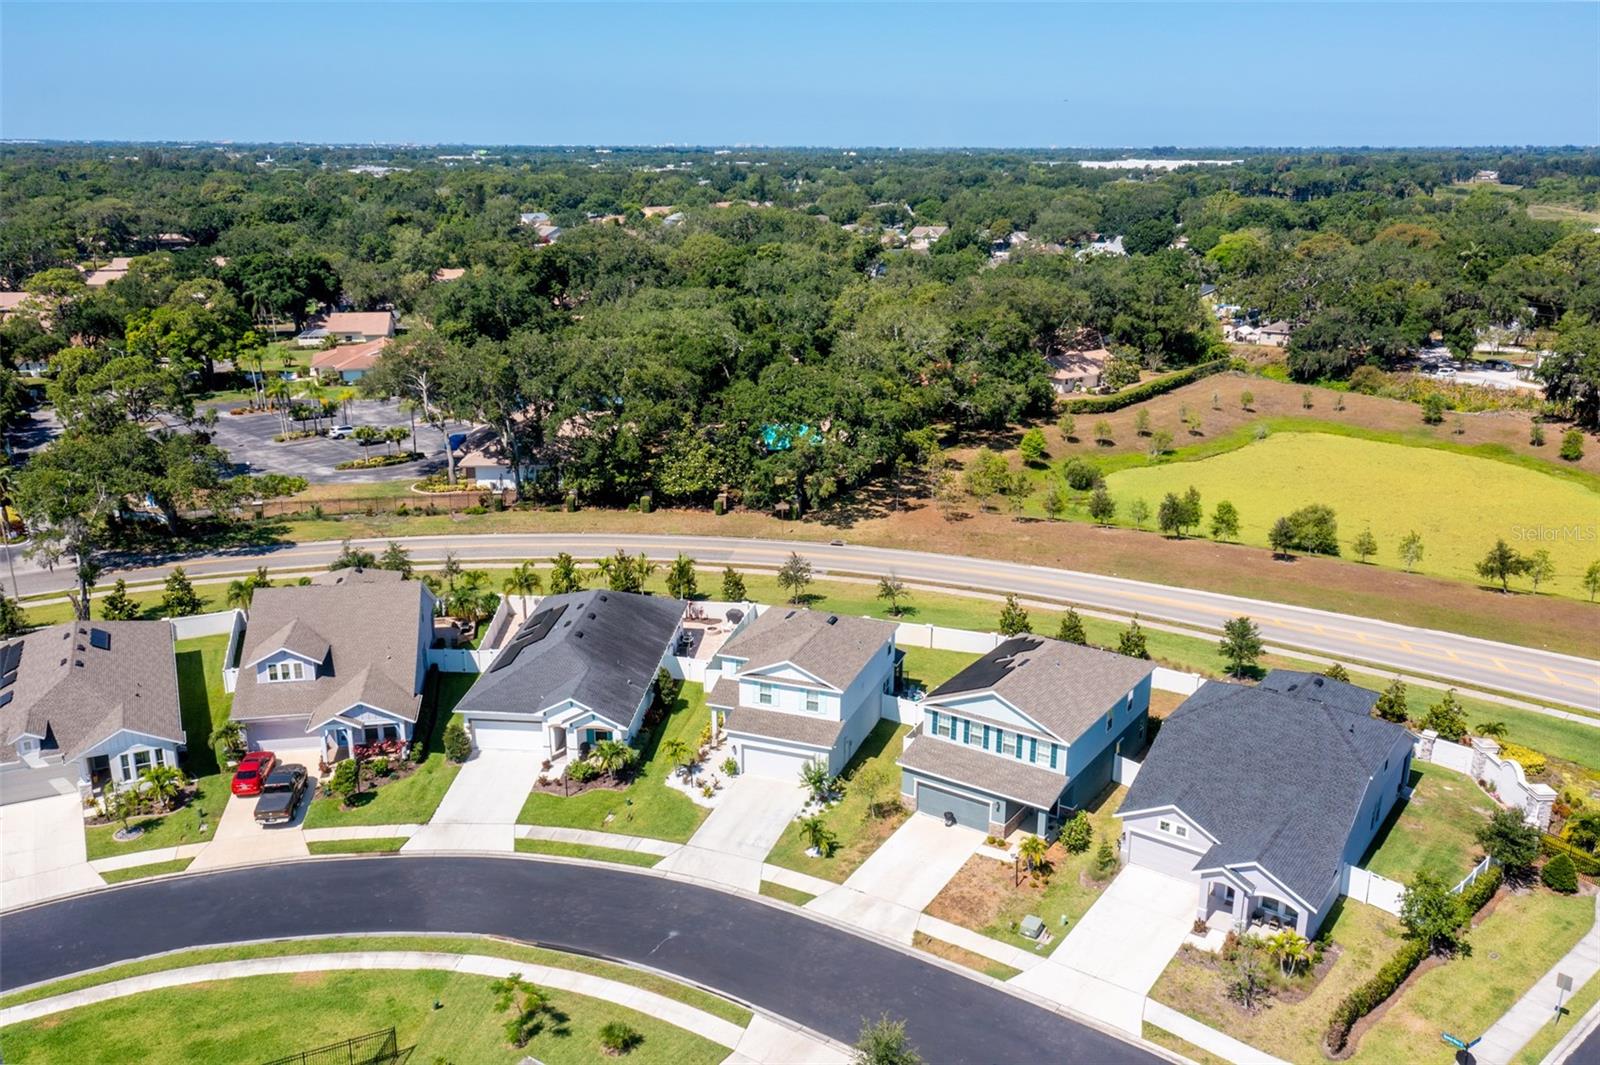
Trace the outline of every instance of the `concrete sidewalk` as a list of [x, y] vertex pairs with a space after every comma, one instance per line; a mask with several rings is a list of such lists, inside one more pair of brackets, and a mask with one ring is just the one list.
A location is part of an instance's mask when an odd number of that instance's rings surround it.
[[679, 850], [682, 845], [652, 838], [582, 829], [533, 825], [519, 825], [513, 830], [516, 838], [533, 839], [668, 856]]
[[1475, 1049], [1478, 1059], [1485, 1062], [1509, 1062], [1543, 1027], [1554, 1019], [1556, 1004], [1559, 995], [1556, 981], [1559, 973], [1572, 977], [1574, 992], [1600, 971], [1600, 894], [1595, 899], [1596, 923], [1581, 940], [1498, 1020], [1483, 1034], [1481, 1043]]

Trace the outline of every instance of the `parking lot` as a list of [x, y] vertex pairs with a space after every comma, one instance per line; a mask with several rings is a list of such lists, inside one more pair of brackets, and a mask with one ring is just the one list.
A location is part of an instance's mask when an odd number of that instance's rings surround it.
[[[278, 413], [231, 415], [221, 406], [213, 441], [227, 451], [242, 472], [294, 474], [321, 483], [415, 479], [444, 466], [444, 436], [431, 427], [418, 422], [416, 434], [418, 447], [426, 457], [411, 463], [374, 469], [340, 471], [334, 468], [340, 463], [363, 457], [363, 450], [355, 441], [317, 437], [281, 443], [272, 440], [282, 429]], [[348, 423], [343, 421], [343, 413], [330, 424], [383, 427], [398, 426], [410, 427], [410, 418], [395, 401], [361, 400], [350, 403]], [[389, 445], [379, 444], [369, 451], [374, 456], [388, 452]], [[454, 432], [465, 431], [465, 426], [455, 426]]]

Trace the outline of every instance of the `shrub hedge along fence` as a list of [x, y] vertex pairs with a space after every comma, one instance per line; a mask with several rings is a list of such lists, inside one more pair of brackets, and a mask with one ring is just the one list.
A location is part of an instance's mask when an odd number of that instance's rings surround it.
[[1067, 401], [1063, 407], [1066, 412], [1076, 414], [1089, 414], [1108, 413], [1171, 391], [1207, 376], [1227, 370], [1231, 364], [1230, 359], [1223, 358], [1200, 363], [1169, 375], [1139, 384], [1110, 395], [1085, 397]]

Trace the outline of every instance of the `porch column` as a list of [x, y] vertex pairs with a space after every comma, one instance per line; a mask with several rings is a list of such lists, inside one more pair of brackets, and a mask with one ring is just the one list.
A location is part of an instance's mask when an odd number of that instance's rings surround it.
[[1234, 896], [1233, 917], [1235, 928], [1241, 930], [1248, 926], [1251, 906], [1249, 892], [1236, 888]]
[[1209, 918], [1213, 881], [1202, 879], [1198, 883], [1197, 919], [1204, 921]]

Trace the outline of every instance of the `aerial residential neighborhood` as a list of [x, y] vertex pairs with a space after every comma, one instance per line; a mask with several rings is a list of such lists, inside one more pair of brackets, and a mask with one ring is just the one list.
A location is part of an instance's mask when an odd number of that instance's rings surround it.
[[[608, 4], [28, 4], [0, 4], [0, 1061], [160, 1065], [1038, 1065], [1586, 1065], [1600, 1062], [1600, 64], [1594, 4], [1350, 5]], [[1517, 54], [1493, 76], [1444, 76], [1470, 58]], [[1256, 78], [1218, 74], [1248, 52]]]

